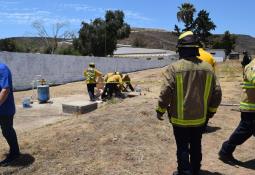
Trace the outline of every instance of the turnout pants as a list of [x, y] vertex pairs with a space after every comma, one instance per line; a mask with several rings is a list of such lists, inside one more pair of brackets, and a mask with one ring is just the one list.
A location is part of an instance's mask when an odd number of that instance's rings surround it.
[[176, 142], [177, 149], [177, 153], [178, 173], [182, 175], [197, 175], [200, 170], [202, 158], [201, 145], [201, 143], [203, 128], [202, 126], [196, 127], [181, 127], [173, 126], [173, 129]]
[[2, 132], [2, 133], [8, 144], [10, 148], [10, 152], [9, 150], [10, 155], [15, 155], [20, 153], [19, 147], [17, 139], [16, 133], [13, 127], [13, 117], [15, 116], [0, 116], [0, 124]]
[[241, 120], [238, 126], [227, 141], [224, 142], [220, 151], [220, 153], [227, 155], [232, 155], [236, 147], [237, 146], [242, 144], [253, 135], [255, 136], [255, 114], [254, 112], [248, 113], [250, 112], [241, 112]]
[[94, 89], [96, 87], [96, 83], [89, 83], [88, 85], [87, 83], [87, 88], [89, 96], [91, 101], [95, 100]]
[[113, 95], [114, 92], [117, 97], [120, 93], [120, 91], [117, 85], [119, 84], [116, 83], [106, 83], [104, 90], [101, 97], [103, 99], [107, 98], [105, 97], [111, 98]]

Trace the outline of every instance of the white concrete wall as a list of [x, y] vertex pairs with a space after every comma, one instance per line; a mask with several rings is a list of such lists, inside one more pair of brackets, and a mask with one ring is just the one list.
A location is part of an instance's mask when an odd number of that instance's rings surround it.
[[97, 68], [104, 73], [111, 72], [116, 70], [124, 73], [131, 72], [153, 68], [162, 67], [168, 65], [176, 59], [176, 55], [166, 57], [162, 60], [154, 59], [148, 60], [144, 59], [124, 58], [97, 57], [79, 56], [50, 55], [44, 54], [18, 53], [4, 52], [0, 52], [0, 62], [8, 65], [12, 72], [14, 89], [19, 90], [28, 89], [32, 87], [32, 82], [41, 78], [45, 79], [51, 84], [61, 84], [75, 81], [84, 80], [83, 73], [84, 69], [87, 67], [89, 62], [95, 62]]

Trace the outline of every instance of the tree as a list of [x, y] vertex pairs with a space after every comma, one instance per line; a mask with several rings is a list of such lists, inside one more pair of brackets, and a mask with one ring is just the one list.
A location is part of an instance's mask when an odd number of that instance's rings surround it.
[[216, 26], [209, 17], [209, 13], [205, 10], [200, 10], [202, 11], [199, 11], [198, 15], [193, 24], [194, 28], [194, 33], [199, 36], [200, 40], [206, 45], [208, 44], [208, 37], [211, 36], [210, 30], [215, 30]]
[[118, 10], [114, 11], [108, 10], [105, 15], [106, 29], [106, 39], [107, 43], [104, 44], [107, 44], [105, 50], [106, 48], [106, 55], [112, 55], [114, 51], [115, 49], [116, 51], [117, 41], [117, 40], [122, 39], [123, 39], [129, 36], [131, 30], [130, 26], [126, 23], [124, 23], [124, 14], [122, 11]]
[[42, 21], [35, 21], [32, 23], [32, 27], [37, 31], [37, 35], [42, 38], [46, 46], [46, 53], [54, 54], [58, 46], [58, 42], [59, 38], [66, 39], [64, 38], [68, 38], [72, 35], [70, 32], [66, 31], [62, 31], [67, 25], [67, 23], [62, 22], [58, 22], [52, 25], [52, 34], [49, 34], [46, 29]]
[[193, 32], [199, 36], [202, 42], [206, 45], [208, 44], [208, 38], [211, 34], [210, 32], [211, 30], [215, 30], [216, 26], [213, 22], [209, 16], [209, 13], [205, 10], [200, 10], [196, 18], [194, 20], [194, 15], [196, 11], [196, 10], [193, 4], [187, 3], [183, 3], [179, 8], [178, 6], [179, 11], [177, 13], [177, 18], [178, 22], [183, 22], [185, 28], [181, 30], [177, 25], [174, 26], [174, 30], [178, 36], [179, 34], [180, 36], [181, 31], [187, 31], [189, 30]]
[[105, 54], [105, 48], [106, 32], [106, 28], [105, 21], [99, 18], [98, 18], [89, 24], [89, 23], [82, 22], [82, 27], [79, 32], [79, 38], [78, 40], [74, 40], [74, 46], [79, 49], [82, 55], [90, 55], [90, 54], [98, 56], [104, 56]]
[[179, 23], [180, 21], [184, 23], [185, 28], [182, 30], [185, 31], [192, 30], [193, 22], [193, 18], [194, 14], [196, 11], [196, 10], [193, 4], [189, 3], [183, 3], [179, 8], [178, 6], [179, 11], [177, 13], [177, 19]]
[[221, 40], [222, 41], [218, 41], [213, 44], [213, 48], [216, 49], [224, 49], [225, 51], [226, 56], [228, 56], [235, 47], [236, 39], [237, 38], [233, 35], [231, 35], [229, 31], [226, 31], [223, 36]]
[[74, 41], [74, 47], [78, 49], [82, 55], [89, 55], [91, 54], [95, 56], [101, 56], [112, 55], [115, 49], [116, 49], [117, 41], [118, 39], [122, 39], [128, 37], [130, 33], [130, 26], [126, 23], [124, 21], [124, 14], [121, 10], [112, 11], [108, 10], [110, 11], [106, 11], [105, 18], [104, 20], [100, 18], [96, 18], [95, 20], [90, 22], [91, 23], [82, 22], [82, 26], [80, 30], [79, 31], [79, 37], [78, 39]]
[[179, 36], [181, 32], [181, 30], [176, 24], [174, 27], [174, 31], [175, 31], [177, 36]]
[[136, 37], [133, 41], [132, 45], [135, 47], [146, 47], [146, 42], [141, 38]]
[[13, 39], [7, 38], [5, 39], [0, 40], [0, 50], [3, 51], [15, 52], [17, 51], [17, 47], [16, 43]]

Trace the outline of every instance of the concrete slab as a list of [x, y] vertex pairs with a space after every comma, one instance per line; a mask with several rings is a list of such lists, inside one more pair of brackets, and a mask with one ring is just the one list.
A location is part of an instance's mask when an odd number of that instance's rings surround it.
[[74, 101], [70, 102], [67, 103], [63, 104], [62, 105], [62, 109], [64, 113], [77, 114], [84, 114], [92, 111], [98, 108], [98, 102], [84, 101]]

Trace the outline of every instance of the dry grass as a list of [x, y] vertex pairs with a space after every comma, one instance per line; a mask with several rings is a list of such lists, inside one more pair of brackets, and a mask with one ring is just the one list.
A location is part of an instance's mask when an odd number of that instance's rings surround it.
[[[143, 71], [131, 74], [135, 84], [142, 80], [146, 83], [140, 84], [143, 90], [142, 96], [121, 100], [110, 101], [94, 112], [76, 117], [72, 116], [65, 120], [27, 132], [18, 133], [22, 152], [29, 154], [35, 158], [34, 163], [28, 166], [0, 168], [0, 174], [46, 174], [53, 175], [57, 174], [112, 175], [136, 175], [140, 174], [153, 175], [167, 175], [176, 169], [175, 142], [171, 126], [166, 118], [163, 122], [157, 120], [155, 116], [154, 108], [157, 102], [160, 86], [160, 74], [163, 69], [155, 69], [153, 70]], [[217, 159], [217, 154], [223, 141], [228, 138], [230, 134], [239, 122], [239, 113], [232, 110], [232, 107], [227, 107], [221, 106], [217, 114], [210, 122], [210, 126], [214, 128], [214, 132], [204, 135], [203, 140], [203, 164], [202, 169], [207, 170], [202, 174], [211, 175], [219, 174], [234, 175], [253, 175], [255, 167], [254, 154], [255, 142], [251, 139], [236, 150], [235, 155], [237, 158], [244, 162], [246, 167], [237, 167], [224, 164]], [[227, 62], [218, 65], [217, 73], [220, 78], [225, 102], [238, 103], [241, 91], [239, 84], [240, 84], [242, 72], [234, 70], [240, 70], [240, 66], [238, 62]], [[4, 141], [0, 140], [0, 148], [1, 154], [8, 150]], [[74, 90], [75, 86], [71, 83], [72, 93], [79, 93], [81, 83], [77, 83], [77, 92]], [[58, 88], [63, 94], [63, 89], [69, 88], [69, 84], [61, 87], [56, 87], [56, 94], [58, 94]], [[231, 77], [232, 74], [236, 78], [230, 79], [226, 79], [226, 77]]]

